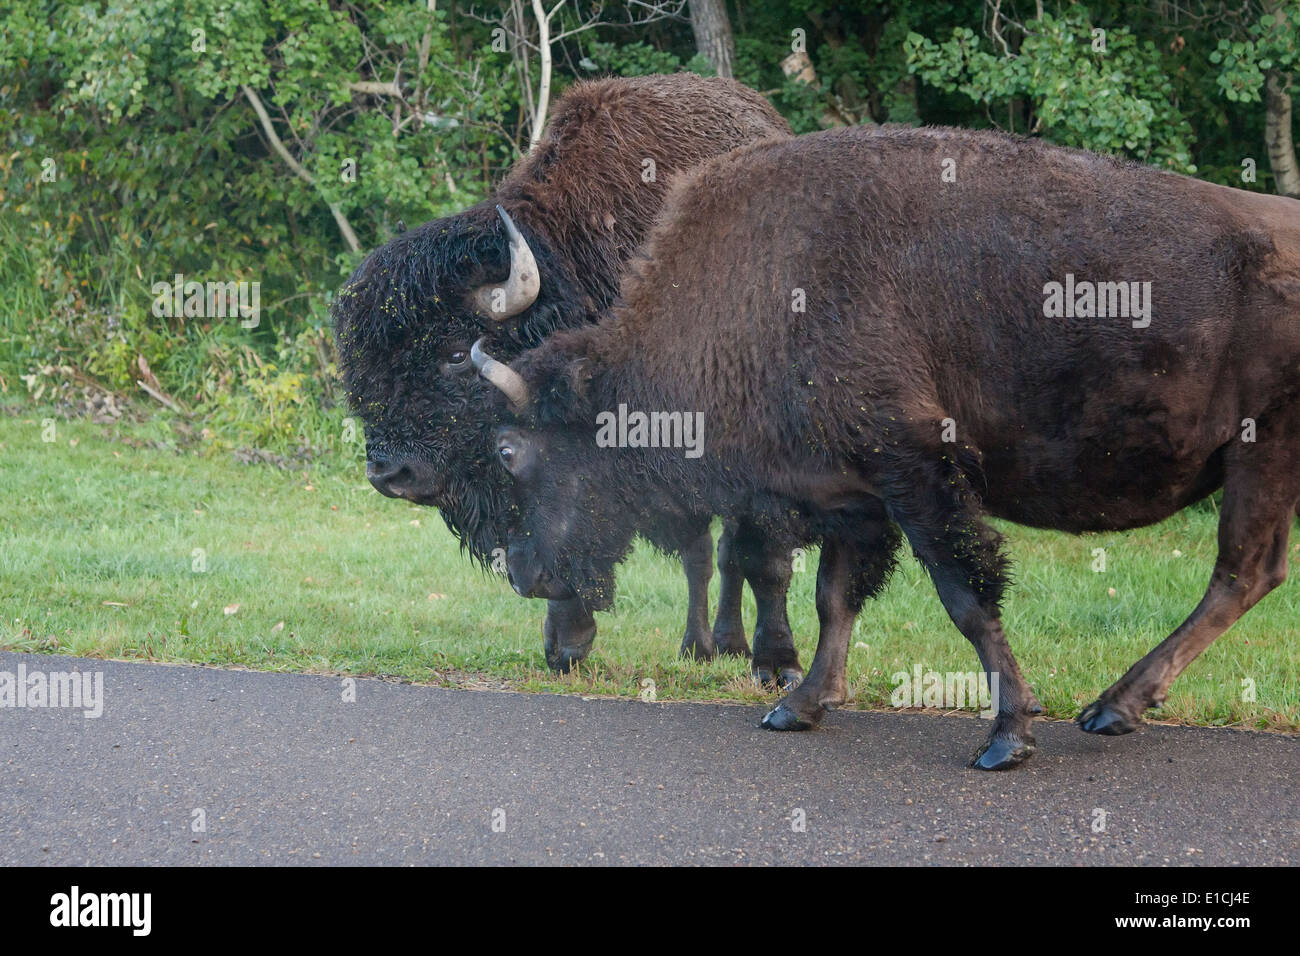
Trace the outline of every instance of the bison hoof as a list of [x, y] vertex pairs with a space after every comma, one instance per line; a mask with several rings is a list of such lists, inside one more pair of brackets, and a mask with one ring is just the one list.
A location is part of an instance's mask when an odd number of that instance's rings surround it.
[[1033, 736], [1020, 736], [1008, 734], [992, 738], [979, 749], [972, 758], [970, 766], [983, 770], [995, 771], [1012, 769], [1025, 761], [1037, 751]]
[[716, 650], [710, 637], [706, 639], [692, 637], [688, 635], [683, 640], [680, 650], [680, 657], [687, 659], [693, 659], [699, 661], [710, 661], [716, 656]]
[[546, 657], [547, 665], [552, 671], [562, 674], [567, 674], [578, 664], [586, 658], [590, 649], [570, 650], [563, 647], [553, 652], [547, 652]]
[[745, 635], [743, 631], [735, 632], [720, 632], [716, 630], [713, 633], [713, 639], [718, 653], [724, 655], [749, 658], [751, 654], [751, 650]]
[[820, 714], [811, 718], [800, 714], [785, 704], [781, 702], [763, 718], [761, 726], [767, 729], [777, 731], [807, 731], [815, 728], [820, 721]]
[[803, 679], [804, 673], [802, 669], [796, 666], [777, 669], [765, 666], [758, 666], [753, 668], [752, 675], [756, 684], [763, 688], [769, 688], [774, 687], [787, 693], [797, 688]]
[[1077, 716], [1076, 721], [1082, 730], [1089, 733], [1114, 736], [1126, 734], [1136, 730], [1142, 723], [1141, 718], [1125, 713], [1113, 704], [1099, 699], [1087, 707]]

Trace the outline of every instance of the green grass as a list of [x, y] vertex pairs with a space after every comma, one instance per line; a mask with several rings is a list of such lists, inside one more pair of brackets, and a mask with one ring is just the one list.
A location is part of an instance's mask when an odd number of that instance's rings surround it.
[[[464, 558], [435, 512], [382, 498], [365, 483], [359, 462], [336, 461], [295, 473], [157, 446], [171, 444], [166, 419], [107, 426], [59, 419], [55, 443], [42, 442], [42, 411], [0, 415], [0, 649], [284, 670], [390, 676], [439, 683], [489, 682], [534, 691], [634, 696], [645, 678], [654, 680], [659, 699], [771, 700], [749, 683], [744, 661], [686, 662], [676, 657], [683, 619], [684, 581], [676, 563], [641, 546], [622, 571], [617, 612], [600, 615], [596, 650], [578, 674], [558, 678], [546, 671], [539, 641], [543, 602], [519, 600], [498, 576], [481, 573]], [[1178, 624], [1200, 599], [1215, 552], [1215, 516], [1207, 505], [1135, 533], [1081, 537], [1006, 527], [1017, 578], [1006, 605], [1005, 624], [1025, 673], [1052, 716], [1071, 717]], [[1198, 659], [1176, 683], [1159, 717], [1200, 724], [1300, 729], [1300, 571]], [[892, 674], [920, 665], [940, 672], [976, 670], [975, 654], [950, 624], [920, 567], [907, 556], [884, 597], [868, 605], [858, 624], [848, 666], [854, 707], [888, 706]], [[811, 660], [817, 629], [812, 595], [817, 557], [812, 553], [790, 592], [791, 617], [805, 665]], [[1097, 546], [1107, 549], [1107, 571], [1090, 570]], [[1253, 679], [1257, 701], [1242, 702], [1242, 681]], [[199, 548], [207, 570], [195, 570]]]

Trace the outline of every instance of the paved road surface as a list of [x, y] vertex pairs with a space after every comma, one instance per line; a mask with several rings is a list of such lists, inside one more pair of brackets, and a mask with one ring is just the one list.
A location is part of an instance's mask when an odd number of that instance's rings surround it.
[[[96, 720], [67, 709], [0, 709], [0, 864], [854, 863], [929, 864], [1291, 864], [1300, 863], [1300, 739], [1276, 735], [1154, 726], [1124, 738], [1094, 738], [1065, 723], [1038, 724], [1039, 755], [1011, 773], [983, 774], [964, 768], [986, 727], [973, 719], [906, 714], [837, 712], [812, 734], [776, 734], [757, 727], [763, 708], [609, 700], [442, 689], [358, 679], [355, 702], [343, 701], [342, 679], [0, 654], [0, 671], [100, 670], [104, 681], [104, 714]], [[1104, 832], [1092, 831], [1096, 811], [1106, 813]], [[206, 831], [191, 831], [197, 810], [204, 814]]]

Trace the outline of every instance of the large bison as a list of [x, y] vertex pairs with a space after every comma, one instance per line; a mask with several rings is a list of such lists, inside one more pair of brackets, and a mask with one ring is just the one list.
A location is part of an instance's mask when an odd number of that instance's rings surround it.
[[[993, 729], [972, 762], [983, 769], [1010, 768], [1033, 754], [1032, 717], [1042, 710], [1008, 646], [999, 611], [1008, 576], [1000, 542], [981, 514], [1074, 533], [1126, 529], [1158, 522], [1223, 486], [1218, 556], [1206, 595], [1187, 620], [1078, 716], [1082, 730], [1106, 735], [1131, 732], [1193, 658], [1286, 577], [1288, 536], [1300, 496], [1300, 202], [1221, 187], [1121, 161], [1007, 136], [947, 129], [851, 129], [751, 147], [704, 165], [675, 188], [611, 319], [557, 336], [505, 367], [480, 354], [482, 371], [512, 398], [516, 423], [500, 429], [494, 447], [514, 480], [521, 519], [510, 542], [509, 563], [520, 589], [552, 597], [572, 593], [607, 601], [615, 562], [634, 533], [681, 509], [789, 520], [823, 538], [816, 593], [821, 638], [808, 677], [763, 720], [773, 730], [804, 730], [846, 698], [845, 661], [854, 617], [887, 579], [899, 528], [927, 570], [950, 617], [1000, 684]], [[708, 432], [700, 458], [673, 447], [609, 447], [609, 411], [700, 414]]]
[[[681, 74], [578, 84], [555, 104], [548, 130], [539, 145], [513, 168], [492, 197], [458, 215], [430, 222], [399, 235], [367, 257], [343, 287], [334, 305], [338, 347], [347, 395], [366, 428], [368, 477], [380, 492], [438, 508], [471, 556], [486, 564], [497, 547], [503, 556], [509, 507], [508, 480], [486, 447], [493, 424], [485, 409], [485, 388], [470, 363], [470, 344], [483, 335], [493, 351], [508, 359], [556, 331], [590, 323], [612, 304], [624, 266], [659, 212], [671, 178], [707, 158], [763, 138], [790, 136], [789, 126], [759, 94], [729, 80]], [[801, 675], [785, 614], [789, 567], [787, 541], [765, 538], [750, 527], [730, 525], [719, 544], [722, 587], [716, 627], [709, 629], [707, 589], [714, 563], [708, 513], [696, 513], [654, 528], [654, 543], [683, 555], [690, 595], [682, 652], [708, 658], [716, 651], [749, 654], [740, 615], [741, 580], [749, 580], [758, 601], [754, 666], [757, 674], [793, 682]], [[596, 630], [590, 610], [577, 599], [551, 602], [544, 631], [548, 664], [563, 671], [587, 654]]]

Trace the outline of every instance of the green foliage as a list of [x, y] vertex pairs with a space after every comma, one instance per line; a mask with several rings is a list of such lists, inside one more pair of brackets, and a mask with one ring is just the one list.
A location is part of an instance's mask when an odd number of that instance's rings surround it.
[[1260, 102], [1266, 72], [1275, 71], [1292, 74], [1300, 64], [1300, 3], [1292, 2], [1265, 14], [1249, 27], [1244, 39], [1224, 38], [1210, 55], [1210, 62], [1222, 66], [1217, 81], [1227, 99], [1237, 102]]
[[586, 49], [587, 58], [582, 67], [603, 74], [610, 74], [622, 76], [640, 76], [687, 71], [703, 75], [713, 75], [714, 71], [707, 59], [697, 53], [685, 61], [673, 51], [659, 50], [644, 42], [640, 41], [620, 45], [612, 42], [593, 41]]
[[1086, 12], [1073, 8], [1060, 19], [1045, 13], [1041, 20], [1030, 21], [1019, 52], [990, 52], [970, 28], [957, 27], [949, 40], [938, 43], [913, 32], [905, 42], [909, 66], [926, 82], [949, 92], [959, 92], [985, 108], [989, 116], [1004, 115], [1014, 101], [1022, 98], [1033, 105], [1030, 129], [1060, 143], [1110, 153], [1121, 153], [1185, 173], [1196, 172], [1191, 156], [1192, 127], [1177, 108], [1171, 82], [1163, 71], [1160, 53], [1152, 42], [1142, 42], [1126, 27], [1097, 31]]
[[[267, 417], [266, 426], [229, 435], [281, 445], [312, 424], [308, 406], [334, 394], [320, 360], [278, 356], [285, 342], [324, 325], [327, 298], [358, 257], [346, 249], [328, 204], [336, 203], [367, 249], [387, 240], [398, 220], [418, 222], [456, 211], [478, 199], [518, 152], [499, 131], [518, 101], [509, 56], [484, 56], [469, 78], [445, 67], [463, 58], [465, 43], [487, 50], [487, 27], [461, 24], [460, 47], [453, 45], [446, 9], [430, 13], [422, 3], [334, 7], [312, 0], [144, 0], [131, 4], [70, 4], [20, 0], [0, 38], [0, 234], [6, 238], [2, 275], [20, 306], [0, 314], [0, 386], [49, 367], [134, 395], [142, 357], [177, 404], [215, 412], [216, 424]], [[254, 330], [233, 319], [162, 318], [152, 314], [152, 285], [179, 274], [196, 280], [259, 282], [264, 315]], [[246, 86], [264, 102], [278, 136], [313, 181], [301, 177], [273, 150], [245, 92]], [[388, 81], [401, 71], [405, 112], [382, 94], [356, 92], [350, 83]], [[220, 358], [234, 353], [259, 356], [279, 370], [269, 387], [260, 364], [222, 365]]]

